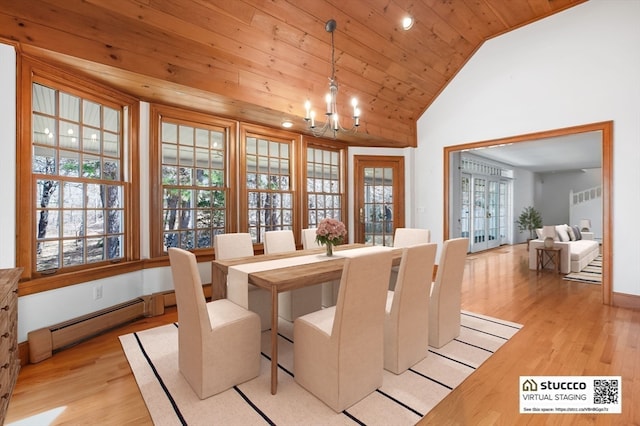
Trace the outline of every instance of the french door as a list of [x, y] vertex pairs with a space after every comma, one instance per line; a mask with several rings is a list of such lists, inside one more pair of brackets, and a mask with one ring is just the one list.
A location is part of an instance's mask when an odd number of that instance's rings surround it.
[[489, 177], [463, 174], [461, 181], [461, 220], [462, 236], [468, 237], [470, 241], [470, 251], [475, 252], [494, 248], [507, 242], [508, 224], [508, 199], [509, 182]]
[[354, 156], [354, 183], [355, 193], [354, 202], [355, 210], [354, 218], [355, 228], [354, 232], [355, 242], [376, 245], [393, 246], [393, 236], [395, 228], [404, 226], [404, 157], [372, 156]]

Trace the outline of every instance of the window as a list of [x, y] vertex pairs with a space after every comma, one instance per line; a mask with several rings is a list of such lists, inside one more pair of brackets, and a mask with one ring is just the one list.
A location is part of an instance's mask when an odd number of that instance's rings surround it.
[[343, 205], [342, 152], [339, 148], [332, 148], [310, 144], [307, 146], [306, 171], [307, 227], [315, 228], [321, 220], [328, 217], [344, 221]]
[[157, 139], [160, 147], [158, 151], [161, 181], [158, 186], [162, 193], [157, 195], [159, 202], [153, 202], [151, 206], [160, 206], [153, 230], [161, 230], [161, 234], [154, 245], [156, 256], [165, 255], [169, 247], [178, 247], [188, 250], [213, 249], [213, 238], [215, 234], [227, 232], [230, 226], [228, 209], [229, 189], [227, 164], [228, 148], [232, 123], [204, 115], [171, 108], [163, 108], [156, 105], [152, 117], [158, 125], [152, 127], [160, 129]]
[[124, 195], [125, 187], [122, 168], [122, 111], [57, 89], [33, 82], [33, 152], [32, 163], [36, 194], [35, 225], [37, 230], [35, 270], [40, 272], [104, 261], [120, 260], [125, 256], [124, 237]]
[[[52, 68], [35, 69], [29, 61], [24, 61], [21, 77], [25, 90], [21, 99], [24, 113], [21, 127], [19, 176], [22, 182], [18, 206], [18, 265], [24, 268], [23, 281], [44, 278], [47, 284], [36, 283], [39, 289], [49, 289], [84, 281], [92, 277], [80, 272], [101, 269], [101, 277], [117, 273], [113, 265], [136, 258], [139, 250], [131, 236], [131, 192], [138, 189], [126, 180], [129, 172], [127, 160], [134, 151], [135, 143], [130, 141], [132, 117], [137, 115], [137, 107], [132, 99], [82, 80], [68, 76]], [[22, 286], [28, 295], [31, 287], [29, 283]]]
[[243, 184], [246, 189], [244, 203], [246, 215], [246, 229], [251, 235], [254, 243], [262, 243], [264, 232], [275, 230], [294, 230], [294, 187], [292, 165], [292, 152], [293, 140], [282, 139], [277, 131], [270, 132], [266, 131], [267, 135], [254, 132], [246, 125], [243, 139], [244, 159]]

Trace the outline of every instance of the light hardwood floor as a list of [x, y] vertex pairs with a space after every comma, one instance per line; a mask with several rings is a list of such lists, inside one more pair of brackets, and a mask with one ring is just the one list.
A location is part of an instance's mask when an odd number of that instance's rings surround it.
[[[463, 287], [463, 309], [523, 324], [523, 329], [427, 415], [420, 424], [439, 425], [584, 425], [640, 425], [640, 311], [603, 306], [600, 286], [566, 281], [558, 274], [549, 271], [541, 274], [528, 270], [526, 245], [517, 245], [468, 256]], [[144, 319], [117, 329], [58, 353], [48, 360], [23, 367], [10, 403], [6, 424], [53, 410], [50, 421], [32, 418], [30, 424], [152, 424], [118, 340], [119, 335], [178, 320], [175, 308], [170, 308], [164, 316]], [[622, 375], [623, 414], [579, 415], [519, 415], [518, 383], [520, 375]]]

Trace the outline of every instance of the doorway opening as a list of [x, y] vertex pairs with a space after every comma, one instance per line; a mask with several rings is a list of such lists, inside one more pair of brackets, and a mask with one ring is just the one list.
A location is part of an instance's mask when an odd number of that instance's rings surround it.
[[460, 152], [482, 148], [516, 144], [557, 137], [593, 132], [598, 132], [601, 136], [601, 158], [602, 208], [603, 230], [601, 251], [603, 256], [602, 279], [602, 299], [604, 304], [608, 305], [612, 304], [612, 286], [611, 279], [613, 267], [611, 215], [612, 208], [613, 138], [613, 121], [608, 121], [583, 125], [497, 139], [463, 144], [444, 148], [444, 162], [443, 166], [444, 174], [444, 213], [443, 236], [445, 240], [450, 238], [453, 218], [453, 212], [457, 209], [452, 190], [459, 188], [459, 182], [451, 178], [459, 173], [451, 174], [453, 166], [451, 160], [452, 155]]

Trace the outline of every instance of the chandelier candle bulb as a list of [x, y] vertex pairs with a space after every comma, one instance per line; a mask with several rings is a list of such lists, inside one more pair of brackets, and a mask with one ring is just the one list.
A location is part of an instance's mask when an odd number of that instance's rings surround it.
[[309, 100], [308, 99], [305, 103], [305, 120], [309, 120], [310, 118], [310, 111], [311, 105]]
[[311, 121], [310, 126], [311, 128], [315, 128], [315, 111], [311, 111], [310, 114], [310, 119]]

